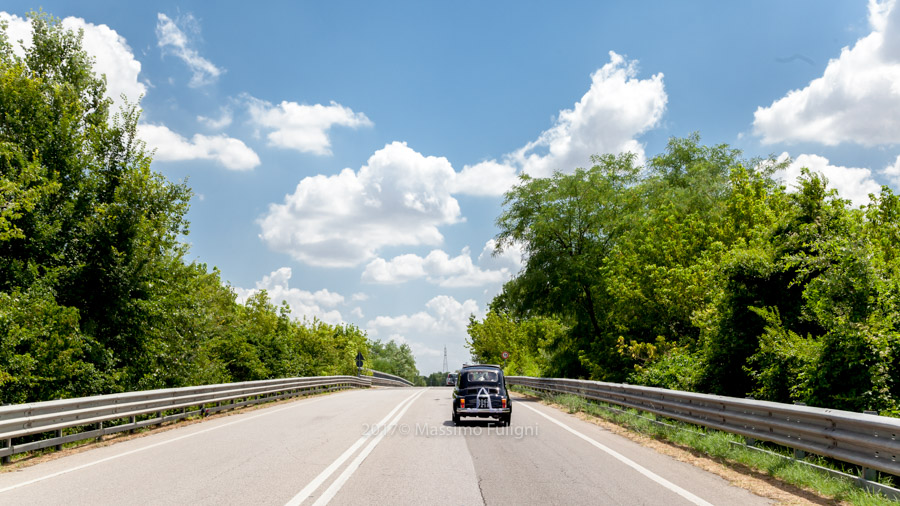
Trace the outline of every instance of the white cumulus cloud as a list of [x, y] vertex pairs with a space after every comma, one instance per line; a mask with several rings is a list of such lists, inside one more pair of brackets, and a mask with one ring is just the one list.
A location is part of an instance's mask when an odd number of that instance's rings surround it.
[[[146, 85], [139, 80], [141, 65], [135, 58], [125, 39], [106, 25], [95, 25], [80, 18], [69, 17], [62, 19], [62, 26], [73, 31], [83, 30], [83, 49], [95, 59], [94, 72], [105, 75], [107, 80], [107, 96], [114, 100], [112, 112], [117, 112], [123, 104], [122, 94], [132, 103], [136, 103], [147, 91]], [[156, 159], [165, 161], [205, 159], [213, 160], [231, 170], [247, 170], [259, 165], [261, 161], [255, 152], [239, 140], [222, 135], [214, 136], [195, 135], [189, 140], [162, 125], [140, 124], [138, 136], [145, 141], [150, 149], [156, 149]], [[16, 41], [23, 40], [25, 49], [31, 46], [32, 31], [29, 20], [0, 11], [0, 19], [8, 24], [7, 32], [17, 55], [24, 56], [24, 48]], [[166, 40], [173, 44], [185, 38], [183, 34], [164, 16], [160, 21]], [[230, 112], [224, 109], [222, 117], [216, 121], [198, 118], [213, 127], [220, 128], [230, 123]]]
[[461, 172], [457, 173], [450, 184], [454, 193], [478, 196], [497, 196], [502, 195], [518, 182], [518, 170], [515, 166], [491, 160], [478, 163], [472, 166], [464, 166]]
[[[223, 73], [221, 69], [205, 58], [194, 48], [188, 36], [173, 20], [163, 13], [158, 13], [156, 32], [159, 47], [166, 51], [170, 51], [185, 63], [193, 74], [188, 86], [197, 87], [212, 83]], [[196, 21], [192, 15], [186, 15], [180, 21], [194, 33], [198, 33], [199, 29]]]
[[479, 309], [477, 303], [471, 299], [461, 302], [450, 296], [442, 295], [433, 298], [426, 303], [426, 310], [409, 315], [393, 316], [379, 316], [369, 321], [366, 325], [368, 331], [374, 336], [391, 335], [395, 334], [404, 336], [408, 340], [413, 336], [439, 335], [444, 336], [454, 334], [466, 335], [466, 328], [469, 321], [469, 316], [473, 314], [479, 316]]
[[510, 270], [514, 273], [518, 272], [525, 264], [524, 257], [524, 248], [522, 244], [518, 243], [514, 243], [504, 248], [502, 252], [496, 253], [497, 240], [493, 239], [489, 239], [486, 243], [482, 251], [479, 256], [479, 263], [488, 267], [502, 268], [504, 267]]
[[762, 138], [762, 142], [768, 144], [782, 142], [814, 142], [831, 145], [849, 142], [867, 146], [900, 143], [900, 12], [894, 0], [879, 2], [869, 0], [869, 18], [873, 31], [850, 48], [844, 47], [839, 57], [829, 62], [822, 76], [812, 81], [803, 89], [793, 90], [767, 107], [759, 107], [754, 114], [754, 133]]
[[420, 278], [424, 278], [430, 283], [449, 288], [470, 287], [501, 283], [509, 279], [511, 275], [509, 269], [505, 268], [486, 270], [474, 265], [468, 248], [464, 248], [460, 255], [452, 257], [442, 250], [433, 250], [425, 258], [412, 254], [401, 255], [389, 260], [378, 258], [368, 264], [362, 276], [363, 281], [384, 284], [398, 284]]
[[347, 168], [335, 176], [319, 175], [302, 179], [293, 193], [286, 196], [283, 203], [270, 205], [268, 212], [260, 221], [262, 231], [260, 237], [274, 250], [289, 254], [295, 259], [312, 265], [338, 267], [352, 267], [374, 258], [378, 250], [386, 246], [439, 245], [444, 238], [437, 227], [461, 221], [459, 204], [450, 194], [448, 183], [454, 174], [450, 163], [443, 157], [424, 156], [408, 147], [405, 143], [394, 142], [375, 152], [358, 172]]
[[138, 128], [139, 137], [147, 143], [148, 148], [157, 150], [154, 159], [162, 161], [181, 161], [202, 159], [207, 160], [213, 160], [228, 169], [240, 171], [253, 169], [261, 163], [257, 154], [240, 140], [223, 135], [207, 136], [200, 134], [196, 134], [189, 140], [162, 125], [142, 124]]
[[589, 163], [591, 155], [609, 153], [634, 152], [642, 164], [645, 158], [643, 145], [635, 138], [659, 124], [668, 101], [663, 82], [663, 73], [658, 73], [647, 79], [637, 79], [637, 61], [626, 61], [624, 57], [610, 50], [610, 62], [592, 74], [591, 87], [573, 108], [560, 111], [555, 124], [541, 134], [539, 138], [508, 156], [524, 172], [535, 177], [547, 177], [555, 171], [570, 172]]
[[219, 118], [213, 118], [200, 115], [196, 117], [199, 122], [214, 130], [220, 130], [230, 125], [233, 120], [233, 114], [230, 108], [226, 107], [222, 107], [220, 110], [220, 114]]
[[14, 53], [20, 57], [24, 56], [24, 49], [32, 47], [32, 36], [33, 32], [29, 20], [18, 16], [14, 14], [10, 14], [4, 11], [0, 11], [0, 22], [6, 23], [6, 33], [8, 42], [12, 44]]
[[[105, 75], [107, 80], [107, 97], [113, 99], [114, 103], [111, 112], [116, 113], [124, 103], [121, 98], [123, 94], [131, 103], [136, 103], [147, 91], [146, 85], [139, 80], [141, 64], [135, 57], [125, 38], [109, 27], [103, 24], [97, 25], [86, 22], [83, 18], [67, 17], [62, 20], [63, 27], [73, 31], [83, 30], [82, 46], [85, 51], [95, 59], [94, 72], [99, 75]], [[24, 56], [24, 49], [32, 47], [32, 36], [31, 21], [5, 12], [0, 12], [0, 21], [7, 23], [7, 35], [15, 53], [20, 56]]]
[[519, 174], [526, 173], [534, 177], [547, 177], [555, 171], [571, 172], [590, 163], [590, 157], [596, 154], [634, 152], [641, 164], [645, 158], [643, 145], [636, 138], [658, 125], [665, 111], [668, 98], [663, 85], [663, 74], [659, 73], [647, 79], [638, 79], [637, 61], [627, 61], [623, 56], [610, 51], [610, 62], [591, 74], [591, 87], [572, 108], [560, 111], [553, 125], [534, 140], [517, 150], [500, 157], [501, 161], [489, 160], [463, 167], [448, 183], [453, 193], [480, 196], [498, 196], [503, 194], [519, 181]]
[[[793, 160], [786, 170], [777, 172], [775, 176], [783, 180], [790, 191], [796, 186], [796, 182], [801, 173], [801, 168], [807, 168], [814, 172], [822, 173], [828, 181], [828, 187], [837, 190], [840, 198], [849, 199], [856, 206], [867, 204], [869, 200], [868, 195], [871, 193], [878, 194], [882, 188], [872, 177], [872, 171], [865, 168], [855, 168], [832, 165], [827, 158], [812, 154], [801, 154]], [[786, 160], [790, 156], [786, 152], [779, 156], [779, 160]]]
[[397, 284], [425, 277], [424, 258], [414, 254], [406, 254], [395, 257], [389, 261], [379, 258], [372, 260], [366, 267], [362, 275], [363, 282], [385, 284]]
[[415, 355], [418, 369], [425, 374], [441, 370], [444, 345], [449, 353], [448, 359], [451, 369], [456, 369], [470, 358], [460, 353], [464, 348], [467, 333], [466, 329], [470, 316], [483, 317], [476, 302], [470, 299], [460, 302], [449, 296], [442, 295], [432, 298], [426, 305], [425, 310], [410, 315], [390, 316], [379, 316], [367, 322], [365, 330], [372, 339], [392, 339], [399, 343], [407, 343]]
[[591, 87], [572, 108], [560, 111], [553, 125], [520, 149], [500, 157], [502, 161], [490, 160], [466, 166], [455, 176], [452, 186], [454, 193], [483, 196], [499, 196], [516, 184], [520, 173], [526, 173], [534, 177], [547, 177], [555, 171], [571, 172], [590, 163], [590, 157], [597, 154], [632, 152], [637, 155], [639, 164], [645, 161], [644, 146], [636, 139], [642, 134], [658, 125], [665, 111], [668, 98], [664, 88], [662, 72], [647, 79], [639, 79], [637, 61], [630, 61], [610, 50], [610, 62], [591, 74]]
[[314, 292], [306, 291], [289, 287], [289, 281], [292, 276], [292, 270], [287, 267], [282, 267], [256, 283], [256, 287], [252, 289], [234, 288], [240, 303], [244, 303], [252, 296], [262, 290], [266, 290], [271, 301], [278, 305], [283, 301], [289, 304], [292, 316], [299, 319], [304, 318], [310, 319], [315, 318], [331, 324], [343, 323], [341, 313], [335, 307], [342, 305], [345, 301], [343, 296], [325, 289]]
[[891, 184], [892, 182], [894, 188], [900, 188], [900, 154], [898, 156], [892, 165], [887, 166], [883, 171], [883, 173], [889, 180]]
[[[643, 158], [643, 147], [636, 138], [659, 123], [668, 101], [660, 73], [648, 79], [637, 79], [637, 63], [610, 51], [611, 61], [593, 73], [591, 87], [572, 109], [562, 110], [553, 126], [524, 147], [497, 160], [487, 160], [456, 171], [446, 158], [422, 155], [401, 142], [394, 142], [373, 153], [367, 164], [357, 171], [347, 168], [337, 175], [308, 177], [301, 180], [293, 194], [287, 195], [283, 203], [271, 205], [260, 221], [262, 239], [275, 251], [287, 253], [297, 260], [317, 266], [350, 267], [369, 262], [364, 279], [372, 282], [397, 283], [423, 277], [443, 286], [473, 286], [494, 282], [509, 275], [505, 270], [521, 266], [511, 265], [500, 268], [476, 268], [469, 257], [439, 258], [435, 251], [425, 258], [405, 254], [390, 260], [377, 258], [379, 250], [389, 246], [438, 246], [444, 238], [438, 228], [462, 221], [459, 206], [453, 195], [498, 196], [511, 189], [522, 171], [536, 177], [549, 175], [553, 170], [571, 171], [590, 163], [591, 154], [631, 151]], [[329, 106], [304, 106], [283, 101], [279, 107], [245, 95], [253, 120], [258, 126], [273, 129], [268, 138], [274, 144], [321, 154], [330, 153], [327, 129], [334, 124], [353, 126], [369, 124], [366, 117], [334, 103]], [[440, 269], [454, 268], [453, 274], [440, 274]]]
[[362, 113], [357, 113], [333, 101], [327, 106], [319, 104], [307, 105], [294, 102], [283, 101], [277, 106], [262, 100], [245, 96], [253, 124], [270, 131], [266, 136], [273, 146], [321, 155], [331, 155], [331, 145], [327, 132], [334, 126], [341, 126], [353, 128], [372, 126], [372, 122]]

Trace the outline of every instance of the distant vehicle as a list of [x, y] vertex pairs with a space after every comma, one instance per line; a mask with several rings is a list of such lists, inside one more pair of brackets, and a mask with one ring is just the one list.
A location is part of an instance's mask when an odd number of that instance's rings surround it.
[[454, 386], [456, 385], [457, 377], [457, 373], [450, 373], [447, 375], [446, 382], [446, 386]]
[[465, 365], [459, 372], [456, 379], [456, 383], [452, 396], [452, 419], [454, 424], [459, 424], [461, 417], [496, 418], [500, 424], [509, 425], [511, 421], [511, 401], [506, 386], [505, 377], [501, 368], [496, 365]]

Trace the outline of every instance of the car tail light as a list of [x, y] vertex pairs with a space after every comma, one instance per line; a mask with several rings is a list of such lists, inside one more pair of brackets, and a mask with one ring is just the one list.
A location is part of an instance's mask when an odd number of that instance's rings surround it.
[[460, 400], [460, 408], [465, 408], [465, 400], [466, 399], [462, 398]]
[[504, 410], [507, 406], [507, 400], [508, 399], [504, 398], [502, 400], [502, 408], [504, 408]]

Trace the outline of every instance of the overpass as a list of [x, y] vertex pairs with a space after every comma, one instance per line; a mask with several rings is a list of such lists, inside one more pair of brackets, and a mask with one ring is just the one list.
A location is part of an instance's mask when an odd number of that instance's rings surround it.
[[348, 390], [325, 396], [308, 397], [204, 421], [65, 456], [12, 472], [0, 473], [0, 504], [355, 504], [667, 504], [767, 504], [771, 503], [710, 473], [656, 452], [586, 421], [525, 398], [515, 400], [512, 426], [502, 428], [478, 419], [454, 427], [450, 421], [450, 388], [384, 388]]

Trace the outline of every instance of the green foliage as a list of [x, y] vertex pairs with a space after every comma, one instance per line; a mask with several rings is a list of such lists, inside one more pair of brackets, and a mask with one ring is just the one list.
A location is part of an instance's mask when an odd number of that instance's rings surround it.
[[608, 354], [586, 355], [580, 353], [584, 349], [611, 346], [613, 342], [605, 331], [607, 319], [605, 299], [609, 289], [599, 267], [609, 255], [616, 242], [627, 229], [627, 218], [638, 203], [638, 195], [632, 190], [639, 174], [634, 155], [628, 153], [619, 156], [605, 155], [592, 158], [593, 166], [589, 169], [577, 169], [571, 176], [558, 172], [546, 180], [522, 176], [521, 183], [508, 192], [504, 200], [505, 209], [497, 221], [500, 232], [497, 237], [498, 250], [517, 244], [524, 246], [526, 266], [524, 270], [504, 287], [504, 292], [492, 304], [493, 308], [523, 318], [539, 315], [573, 323], [568, 336], [558, 353], [554, 369], [563, 375], [582, 376], [592, 370], [614, 371], [609, 361], [616, 362], [617, 356]]
[[104, 378], [91, 362], [94, 354], [103, 352], [94, 341], [79, 332], [77, 310], [58, 306], [49, 290], [40, 286], [35, 286], [26, 292], [0, 293], [0, 364], [4, 365], [0, 371], [0, 400], [5, 403], [20, 403], [38, 399], [55, 399], [97, 393], [107, 389]]
[[370, 343], [368, 357], [369, 368], [379, 371], [401, 377], [411, 382], [416, 383], [419, 377], [419, 373], [415, 365], [415, 360], [410, 347], [405, 343], [399, 345], [393, 340], [383, 343], [379, 340]]
[[[830, 190], [823, 176], [804, 169], [795, 189], [789, 192], [771, 177], [789, 160], [743, 159], [740, 152], [724, 145], [704, 147], [696, 135], [670, 141], [665, 152], [649, 160], [645, 168], [636, 167], [631, 155], [593, 157], [594, 167], [540, 179], [526, 177], [506, 195], [497, 237], [499, 250], [517, 243], [526, 251], [525, 267], [491, 303], [491, 312], [482, 320], [469, 323], [469, 346], [475, 359], [497, 362], [500, 351], [512, 350], [526, 361], [515, 370], [547, 376], [586, 377], [721, 394], [855, 410], [874, 409], [886, 414], [899, 413], [900, 319], [900, 199], [886, 187], [859, 210]], [[557, 323], [554, 331], [527, 336], [528, 325], [541, 319]]]
[[[538, 376], [551, 373], [553, 364], [559, 360], [552, 350], [567, 340], [568, 329], [560, 322], [552, 318], [536, 317], [515, 321], [508, 314], [491, 311], [481, 323], [471, 316], [468, 328], [467, 345], [476, 363], [486, 363], [504, 365], [505, 374], [515, 375]], [[509, 352], [509, 360], [503, 361], [502, 352]]]
[[759, 338], [757, 350], [748, 360], [744, 369], [753, 380], [754, 389], [750, 393], [755, 398], [788, 402], [804, 402], [809, 398], [810, 381], [815, 373], [816, 359], [822, 352], [820, 342], [810, 336], [802, 337], [794, 332], [784, 328], [777, 308], [764, 309], [751, 307], [749, 309], [760, 316], [766, 323], [764, 332]]
[[416, 386], [446, 386], [447, 373], [443, 372], [434, 372], [427, 376], [419, 376], [416, 382]]
[[[210, 272], [205, 265], [185, 262], [188, 207], [192, 194], [186, 183], [173, 183], [151, 169], [151, 155], [136, 134], [140, 111], [134, 103], [111, 115], [104, 77], [93, 73], [93, 63], [81, 47], [81, 34], [64, 29], [58, 20], [44, 13], [32, 13], [33, 43], [21, 58], [10, 49], [5, 26], [0, 27], [0, 403], [33, 401], [122, 391], [293, 376], [356, 374], [355, 359], [357, 352], [367, 353], [371, 344], [363, 332], [353, 326], [292, 319], [288, 306], [274, 307], [265, 292], [256, 293], [241, 305], [215, 269]], [[387, 361], [402, 377], [418, 375], [408, 346]]]
[[794, 322], [799, 314], [800, 293], [798, 287], [790, 285], [790, 279], [775, 271], [773, 264], [775, 254], [766, 245], [734, 249], [722, 259], [719, 271], [723, 289], [718, 301], [708, 311], [702, 333], [704, 340], [703, 352], [705, 356], [699, 386], [704, 392], [743, 397], [754, 387], [752, 381], [745, 368], [747, 361], [758, 349], [760, 336], [765, 330], [766, 321], [753, 308], [779, 305], [781, 315], [788, 314]]
[[634, 343], [646, 350], [646, 357], [641, 364], [635, 364], [635, 371], [628, 375], [627, 382], [630, 383], [669, 389], [689, 391], [695, 390], [699, 381], [699, 374], [702, 364], [702, 357], [696, 352], [692, 353], [688, 347], [676, 347], [666, 346], [664, 340], [659, 347], [646, 343]]

